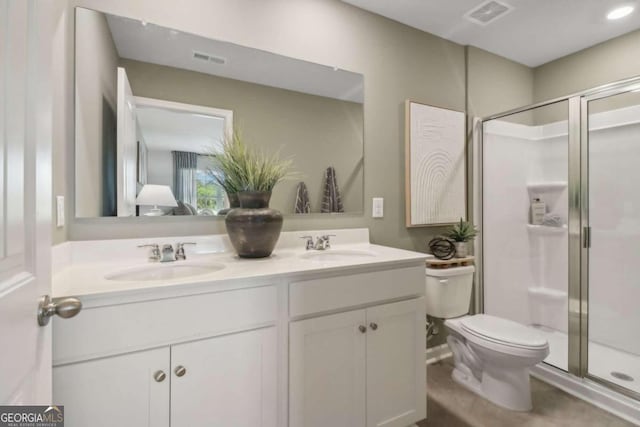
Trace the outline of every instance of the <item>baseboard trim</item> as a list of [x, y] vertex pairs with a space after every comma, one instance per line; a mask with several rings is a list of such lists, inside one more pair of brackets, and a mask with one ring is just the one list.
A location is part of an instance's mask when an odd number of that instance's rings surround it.
[[447, 358], [451, 356], [452, 354], [449, 348], [448, 344], [444, 343], [435, 347], [429, 348], [426, 349], [425, 354], [426, 364], [432, 364]]

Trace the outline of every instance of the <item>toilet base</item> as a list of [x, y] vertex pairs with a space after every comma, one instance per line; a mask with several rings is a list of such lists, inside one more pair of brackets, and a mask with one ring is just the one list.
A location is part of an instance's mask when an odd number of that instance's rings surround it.
[[504, 363], [493, 363], [485, 358], [480, 357], [463, 339], [450, 335], [448, 339], [448, 343], [453, 353], [455, 367], [452, 373], [453, 380], [473, 392], [499, 406], [516, 411], [528, 411], [532, 410], [532, 405], [528, 366], [508, 366]]
[[452, 377], [454, 381], [471, 391], [497, 405], [510, 410], [526, 412], [532, 410], [532, 404], [528, 369], [520, 370], [503, 371], [496, 375], [492, 375], [486, 370], [482, 372], [482, 378], [480, 382], [464, 364], [455, 367], [452, 373]]

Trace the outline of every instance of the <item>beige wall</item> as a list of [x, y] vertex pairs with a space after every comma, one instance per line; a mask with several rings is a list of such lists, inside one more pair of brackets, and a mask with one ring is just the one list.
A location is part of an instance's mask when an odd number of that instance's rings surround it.
[[469, 46], [467, 50], [468, 77], [467, 108], [470, 117], [484, 117], [533, 103], [534, 98], [534, 72], [531, 68], [475, 47]]
[[535, 90], [534, 95], [535, 101], [542, 101], [573, 93], [619, 80], [640, 75], [640, 31], [636, 31], [537, 67], [534, 71]]
[[[535, 102], [556, 98], [624, 79], [640, 75], [640, 31], [635, 31], [540, 66], [534, 69], [534, 98]], [[535, 113], [536, 124], [542, 124], [562, 120], [567, 120], [568, 114], [566, 102], [558, 105], [541, 109]], [[637, 104], [640, 97], [639, 93], [632, 96], [613, 97], [606, 101], [600, 101], [597, 105], [600, 111], [615, 109]], [[592, 107], [589, 112], [597, 112]]]
[[115, 112], [117, 79], [116, 69], [119, 58], [105, 16], [78, 8], [77, 33], [83, 35], [76, 40], [76, 61], [76, 148], [75, 167], [82, 178], [76, 182], [76, 211], [79, 216], [87, 217], [100, 216], [102, 207], [102, 173], [103, 100], [105, 100]]
[[[145, 20], [169, 27], [309, 61], [331, 65], [363, 74], [365, 78], [365, 215], [346, 215], [338, 219], [322, 217], [286, 219], [285, 230], [344, 227], [369, 227], [374, 242], [398, 247], [425, 251], [428, 239], [444, 230], [439, 228], [406, 229], [404, 225], [404, 165], [403, 104], [406, 98], [457, 110], [465, 110], [465, 54], [462, 46], [363, 11], [336, 0], [239, 0], [231, 2], [222, 0], [185, 0], [178, 9], [170, 0], [144, 0], [133, 2], [126, 0], [78, 0], [67, 10], [67, 31], [72, 31], [71, 7], [77, 5]], [[91, 219], [73, 220], [73, 210], [67, 209], [68, 238], [73, 240], [191, 234], [224, 233], [224, 223], [206, 218], [157, 218], [157, 222], [133, 219]], [[73, 168], [69, 168], [68, 158], [73, 159], [73, 135], [68, 132], [57, 135], [55, 149], [66, 151], [67, 165], [56, 159], [54, 180], [57, 191], [64, 187], [69, 207], [73, 194]], [[66, 87], [58, 101], [64, 108], [63, 120], [73, 122], [73, 111], [68, 105], [73, 93], [72, 87]], [[385, 197], [385, 219], [371, 219], [371, 199], [375, 196]], [[64, 56], [66, 68], [73, 63], [73, 46], [68, 37], [60, 53]], [[57, 242], [64, 240], [64, 233], [58, 232], [55, 237]]]
[[349, 102], [219, 77], [201, 73], [135, 61], [122, 60], [120, 65], [126, 68], [134, 95], [171, 101], [231, 110], [234, 114], [234, 125], [248, 144], [257, 146], [267, 154], [279, 153], [282, 158], [293, 159], [295, 178], [281, 182], [274, 190], [270, 205], [286, 214], [293, 213], [297, 182], [305, 181], [309, 190], [312, 212], [320, 212], [325, 168], [334, 166], [346, 212], [359, 213], [363, 212], [363, 105]]

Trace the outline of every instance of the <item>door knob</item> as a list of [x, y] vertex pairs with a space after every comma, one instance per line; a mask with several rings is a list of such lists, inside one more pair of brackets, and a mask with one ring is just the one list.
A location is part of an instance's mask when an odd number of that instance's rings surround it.
[[162, 382], [166, 378], [166, 374], [162, 371], [156, 371], [153, 376], [154, 380], [157, 382]]
[[82, 302], [77, 298], [72, 297], [56, 298], [51, 299], [49, 295], [43, 295], [39, 301], [37, 315], [38, 324], [41, 326], [46, 326], [53, 315], [57, 315], [62, 318], [70, 318], [75, 316], [82, 310]]
[[364, 325], [360, 325], [358, 328], [361, 333], [366, 333], [366, 327]]
[[180, 365], [175, 368], [174, 373], [179, 377], [181, 377], [185, 375], [186, 373], [186, 369], [184, 366]]
[[371, 329], [375, 331], [376, 330], [378, 329], [378, 325], [374, 322], [371, 322], [369, 326], [370, 326]]

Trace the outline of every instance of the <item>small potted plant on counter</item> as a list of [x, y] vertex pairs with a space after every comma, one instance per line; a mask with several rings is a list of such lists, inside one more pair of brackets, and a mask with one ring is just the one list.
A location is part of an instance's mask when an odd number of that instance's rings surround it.
[[286, 177], [291, 167], [291, 160], [282, 160], [277, 155], [266, 155], [262, 150], [247, 146], [237, 132], [225, 141], [222, 152], [216, 156], [216, 178], [225, 189], [232, 188], [236, 190], [240, 206], [227, 212], [225, 220], [228, 235], [238, 255], [244, 258], [261, 258], [270, 256], [280, 235], [283, 223], [283, 216], [278, 210], [268, 208], [273, 188], [278, 183]]
[[471, 223], [464, 221], [461, 217], [459, 223], [454, 224], [447, 236], [455, 242], [456, 254], [456, 258], [464, 258], [468, 256], [468, 242], [473, 240], [476, 236], [478, 231]]

